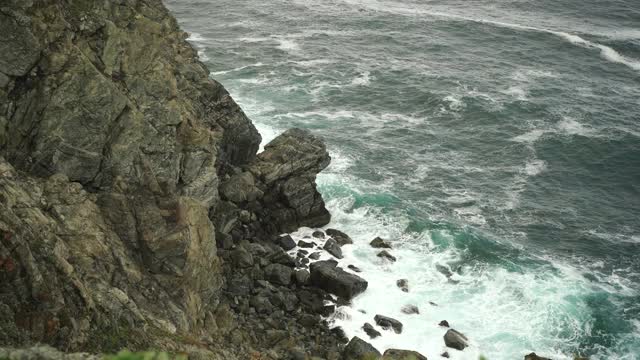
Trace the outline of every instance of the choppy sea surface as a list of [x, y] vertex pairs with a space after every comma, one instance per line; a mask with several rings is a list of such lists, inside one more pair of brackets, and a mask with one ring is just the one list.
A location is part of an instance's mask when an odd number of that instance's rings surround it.
[[[369, 282], [369, 289], [333, 320], [350, 335], [369, 340], [360, 327], [378, 313], [397, 318], [405, 324], [402, 335], [387, 331], [371, 342], [382, 351], [390, 347], [414, 349], [435, 360], [447, 349], [452, 359], [476, 359], [482, 354], [493, 360], [520, 359], [531, 350], [554, 359], [573, 359], [574, 354], [588, 355], [592, 359], [640, 359], [640, 2], [636, 0], [272, 0], [166, 0], [215, 78], [225, 86], [262, 133], [266, 142], [291, 126], [306, 128], [325, 138], [334, 161], [318, 178], [319, 187], [334, 217], [330, 226], [348, 232], [356, 244], [344, 247], [344, 264], [356, 264]], [[439, 322], [443, 319], [470, 338], [471, 346], [463, 351], [444, 348]], [[397, 263], [384, 263], [367, 243], [377, 235], [392, 241]], [[419, 306], [420, 315], [404, 315], [399, 309], [409, 303]], [[394, 283], [401, 278], [409, 279], [410, 293], [401, 292]], [[449, 280], [436, 266], [445, 266], [453, 274]]]

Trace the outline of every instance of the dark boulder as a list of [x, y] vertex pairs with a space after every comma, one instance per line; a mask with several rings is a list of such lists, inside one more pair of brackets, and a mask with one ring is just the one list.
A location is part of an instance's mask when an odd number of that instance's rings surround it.
[[341, 259], [343, 258], [342, 251], [340, 247], [336, 241], [332, 239], [328, 239], [325, 244], [323, 248], [326, 251], [336, 258]]
[[454, 275], [453, 274], [450, 269], [446, 266], [438, 264], [436, 266], [437, 271], [444, 275], [448, 278], [449, 278]]
[[332, 238], [341, 246], [349, 244], [353, 244], [353, 241], [348, 235], [341, 231], [334, 229], [328, 229], [324, 232]]
[[295, 260], [282, 249], [278, 248], [277, 247], [275, 251], [274, 252], [267, 256], [267, 260], [271, 263], [275, 263], [291, 267], [295, 267]]
[[319, 259], [321, 255], [320, 252], [315, 252], [309, 255], [309, 259], [316, 260], [318, 260]]
[[379, 237], [377, 237], [371, 241], [370, 244], [372, 247], [377, 248], [385, 248], [389, 249], [392, 247], [391, 246], [388, 242], [383, 239]]
[[231, 252], [231, 258], [234, 265], [240, 268], [247, 268], [253, 266], [254, 262], [253, 255], [243, 247], [239, 247]]
[[444, 353], [440, 354], [441, 357], [446, 358], [450, 358], [450, 356], [448, 352], [442, 352]]
[[297, 284], [302, 285], [306, 285], [308, 284], [310, 279], [310, 275], [309, 271], [302, 269], [300, 270], [296, 270], [294, 274], [296, 281]]
[[345, 348], [343, 352], [343, 360], [375, 360], [381, 358], [381, 353], [374, 347], [370, 344], [366, 342], [358, 337], [353, 337], [349, 342]]
[[409, 291], [409, 287], [408, 280], [406, 279], [400, 279], [398, 280], [397, 280], [396, 284], [403, 292], [407, 292]]
[[383, 360], [427, 360], [427, 358], [421, 354], [415, 351], [408, 350], [394, 349], [387, 349], [383, 355]]
[[551, 360], [550, 358], [542, 357], [538, 356], [535, 352], [532, 352], [524, 357], [525, 360]]
[[407, 305], [406, 305], [401, 308], [401, 312], [405, 314], [420, 314], [419, 309], [418, 307], [414, 305], [409, 304]]
[[313, 248], [316, 244], [312, 242], [307, 242], [303, 240], [299, 240], [297, 244], [299, 247], [304, 248]]
[[378, 257], [389, 260], [389, 261], [394, 262], [397, 260], [395, 256], [391, 255], [388, 251], [384, 250], [377, 254]]
[[354, 265], [348, 265], [348, 268], [355, 272], [359, 273], [363, 271], [362, 270]]
[[280, 236], [277, 240], [277, 243], [280, 247], [286, 251], [292, 250], [292, 249], [296, 247], [296, 243], [290, 235], [282, 235], [284, 236]]
[[451, 327], [450, 326], [447, 320], [442, 320], [439, 324], [439, 326], [445, 327], [449, 328], [447, 327]]
[[323, 239], [325, 238], [325, 233], [322, 231], [314, 231], [312, 234], [312, 235], [314, 238]]
[[463, 350], [464, 348], [468, 347], [468, 338], [461, 333], [453, 329], [449, 329], [444, 336], [444, 341], [446, 346], [452, 348], [459, 350]]
[[375, 315], [374, 319], [377, 325], [381, 326], [383, 329], [387, 330], [391, 328], [394, 332], [398, 334], [402, 333], [403, 325], [401, 322], [395, 319], [386, 316], [380, 315]]
[[269, 264], [265, 269], [265, 275], [268, 280], [273, 283], [281, 285], [288, 285], [291, 283], [291, 279], [293, 274], [293, 270], [289, 267], [281, 264]]
[[362, 328], [369, 337], [373, 339], [382, 335], [379, 331], [378, 331], [369, 323], [365, 323]]
[[255, 309], [257, 313], [269, 314], [273, 312], [274, 308], [268, 298], [261, 296], [255, 296], [250, 299], [250, 305]]
[[310, 265], [311, 275], [311, 283], [315, 286], [346, 299], [350, 299], [366, 290], [368, 285], [367, 281], [356, 275], [346, 272], [342, 268], [338, 268], [336, 263], [329, 261], [319, 261]]

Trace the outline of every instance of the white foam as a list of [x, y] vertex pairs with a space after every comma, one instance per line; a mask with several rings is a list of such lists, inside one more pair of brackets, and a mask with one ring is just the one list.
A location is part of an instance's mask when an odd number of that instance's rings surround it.
[[212, 72], [211, 75], [222, 75], [230, 73], [235, 72], [254, 67], [261, 67], [265, 65], [261, 62], [257, 62], [259, 63], [256, 63], [226, 70], [219, 71], [215, 72]]
[[369, 85], [371, 80], [370, 77], [370, 73], [369, 71], [365, 71], [351, 81], [351, 85], [360, 86], [365, 86]]
[[540, 139], [541, 137], [549, 131], [542, 129], [535, 129], [523, 134], [515, 137], [511, 140], [518, 142], [529, 143], [533, 143]]
[[276, 47], [279, 49], [289, 53], [296, 52], [300, 49], [300, 47], [298, 43], [291, 39], [281, 38], [277, 38], [278, 43], [280, 44]]
[[196, 42], [202, 42], [208, 40], [200, 34], [196, 32], [193, 32], [189, 33], [189, 38], [188, 36], [187, 41]]
[[528, 91], [521, 86], [512, 86], [510, 87], [503, 92], [514, 97], [519, 101], [523, 101], [527, 100], [527, 97]]
[[556, 124], [557, 128], [559, 131], [568, 135], [576, 135], [587, 136], [593, 134], [594, 130], [584, 125], [571, 117], [565, 116], [561, 121]]
[[577, 35], [566, 32], [543, 28], [487, 19], [482, 19], [449, 13], [431, 11], [418, 8], [414, 6], [391, 1], [386, 1], [382, 2], [376, 1], [342, 0], [346, 3], [359, 6], [363, 6], [378, 11], [389, 12], [401, 15], [407, 16], [426, 15], [462, 21], [466, 21], [513, 29], [546, 33], [555, 35], [575, 45], [587, 48], [598, 49], [602, 58], [614, 63], [622, 64], [636, 71], [640, 71], [640, 60], [624, 56], [612, 48], [601, 44], [589, 41]]
[[198, 55], [201, 61], [205, 62], [210, 60], [210, 59], [207, 55], [204, 50], [198, 50]]
[[546, 170], [546, 162], [542, 160], [536, 159], [537, 160], [532, 160], [526, 163], [524, 169], [523, 168], [524, 173], [528, 175], [529, 176], [535, 176], [540, 174], [541, 173]]

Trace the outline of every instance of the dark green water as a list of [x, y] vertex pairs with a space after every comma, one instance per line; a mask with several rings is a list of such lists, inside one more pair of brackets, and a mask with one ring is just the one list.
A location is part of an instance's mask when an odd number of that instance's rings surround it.
[[[324, 137], [335, 160], [318, 181], [334, 216], [332, 225], [350, 233], [357, 243], [346, 251], [346, 261], [362, 267], [371, 288], [344, 311], [351, 319], [335, 321], [351, 335], [362, 335], [361, 325], [371, 317], [356, 311], [363, 308], [370, 314], [383, 311], [402, 319], [406, 329], [402, 335], [384, 335], [373, 343], [382, 350], [392, 346], [416, 349], [433, 359], [444, 350], [438, 321], [446, 319], [472, 339], [472, 347], [462, 352], [450, 351], [453, 359], [475, 359], [479, 353], [494, 359], [516, 359], [531, 351], [560, 360], [578, 352], [594, 359], [638, 359], [640, 351], [640, 33], [640, 1], [416, 1], [337, 0], [333, 1], [278, 0], [274, 2], [167, 0], [215, 78], [223, 83], [268, 140], [291, 126], [307, 128]], [[399, 261], [392, 266], [379, 263], [367, 242], [378, 234], [394, 240]], [[439, 303], [416, 318], [401, 314], [398, 308], [409, 301], [428, 308], [428, 301]], [[409, 278], [413, 290], [408, 294], [394, 292], [396, 278]], [[435, 269], [437, 264], [452, 268], [455, 285]]]

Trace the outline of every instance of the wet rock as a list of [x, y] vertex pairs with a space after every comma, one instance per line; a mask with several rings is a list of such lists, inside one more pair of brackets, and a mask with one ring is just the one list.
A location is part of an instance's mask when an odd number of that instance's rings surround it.
[[299, 240], [297, 245], [302, 248], [313, 248], [316, 244], [312, 242], [307, 242], [303, 240]]
[[404, 292], [408, 292], [409, 291], [409, 287], [408, 280], [406, 279], [400, 279], [396, 281], [396, 285]]
[[309, 259], [316, 260], [320, 259], [321, 254], [319, 253], [321, 252], [315, 252], [309, 255]]
[[384, 250], [377, 254], [377, 258], [378, 257], [394, 262], [396, 261], [396, 257], [390, 254], [388, 251]]
[[372, 360], [379, 359], [381, 356], [380, 352], [374, 347], [370, 344], [366, 342], [358, 337], [353, 337], [349, 342], [345, 348], [343, 352], [343, 360]]
[[362, 328], [368, 336], [372, 339], [373, 339], [382, 335], [379, 331], [378, 331], [369, 323], [365, 323], [362, 327]]
[[453, 329], [449, 329], [444, 336], [444, 341], [446, 346], [452, 348], [459, 350], [464, 350], [468, 345], [468, 340], [466, 336], [459, 332]]
[[363, 271], [362, 270], [354, 265], [348, 265], [348, 268], [355, 272], [359, 273]]
[[346, 299], [350, 299], [366, 290], [368, 282], [354, 274], [349, 273], [338, 267], [336, 263], [328, 261], [318, 261], [310, 265], [311, 273], [311, 283], [317, 287]]
[[387, 349], [383, 355], [383, 360], [427, 360], [427, 358], [421, 354], [415, 351], [408, 350], [394, 349]]
[[448, 352], [442, 352], [444, 353], [440, 354], [441, 357], [446, 358], [450, 358], [450, 356]]
[[538, 356], [535, 352], [532, 352], [524, 357], [525, 360], [551, 360], [550, 358], [542, 357]]
[[409, 305], [405, 305], [401, 308], [401, 312], [405, 314], [420, 314], [419, 309], [417, 306], [408, 304]]
[[280, 264], [269, 264], [265, 269], [265, 275], [268, 280], [273, 283], [281, 285], [290, 285], [293, 271], [290, 267]]
[[322, 231], [321, 231], [317, 230], [319, 231], [314, 231], [312, 234], [313, 237], [319, 239], [324, 239], [325, 237], [325, 233]]
[[296, 247], [296, 243], [290, 235], [283, 235], [278, 238], [277, 243], [280, 247], [286, 251], [292, 250], [292, 249]]
[[439, 324], [439, 326], [445, 327], [449, 328], [447, 327], [451, 327], [450, 326], [447, 320], [442, 320]]
[[353, 244], [353, 241], [348, 235], [341, 231], [334, 229], [328, 229], [324, 232], [332, 238], [341, 246], [349, 244]]
[[390, 243], [379, 237], [377, 237], [370, 242], [370, 246], [374, 247], [375, 248], [385, 248], [390, 249], [391, 247]]
[[325, 244], [323, 248], [326, 251], [336, 258], [341, 259], [343, 258], [342, 251], [340, 247], [335, 240], [331, 239], [328, 239]]
[[437, 271], [444, 275], [448, 278], [449, 278], [454, 275], [453, 274], [448, 267], [438, 264], [436, 266]]
[[394, 332], [398, 334], [402, 333], [403, 325], [401, 322], [395, 319], [386, 316], [380, 315], [375, 315], [374, 319], [377, 325], [381, 326], [383, 329], [387, 330], [391, 328]]
[[438, 304], [434, 302], [430, 301], [429, 304], [433, 306], [438, 306]]

